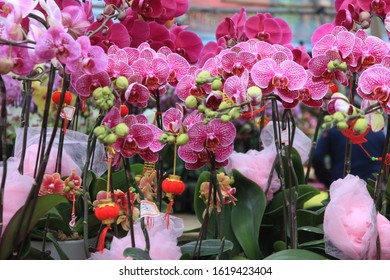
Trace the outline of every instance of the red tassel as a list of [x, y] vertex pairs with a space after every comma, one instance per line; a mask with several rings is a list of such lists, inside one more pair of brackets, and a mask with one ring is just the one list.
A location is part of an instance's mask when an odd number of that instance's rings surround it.
[[86, 100], [81, 100], [82, 109], [82, 113], [85, 113], [87, 109], [86, 106]]
[[170, 220], [170, 212], [174, 203], [173, 199], [172, 201], [169, 202], [166, 212], [164, 216], [164, 219], [168, 220], [167, 221], [167, 229], [169, 228]]
[[107, 225], [102, 231], [99, 237], [97, 248], [97, 251], [101, 252], [102, 254], [105, 246], [105, 241], [108, 230], [112, 228], [111, 227], [110, 225]]

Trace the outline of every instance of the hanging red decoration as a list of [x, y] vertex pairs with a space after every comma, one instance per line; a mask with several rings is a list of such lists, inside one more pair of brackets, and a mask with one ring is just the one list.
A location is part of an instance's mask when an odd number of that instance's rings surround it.
[[[61, 96], [61, 90], [58, 90], [52, 94], [52, 100], [55, 104], [59, 104]], [[66, 91], [64, 98], [64, 104], [70, 104], [72, 100], [72, 94], [68, 91]]]
[[180, 180], [180, 176], [176, 175], [169, 175], [169, 177], [165, 179], [162, 183], [162, 188], [164, 192], [169, 193], [175, 195], [179, 195], [183, 193], [185, 189], [185, 184]]
[[332, 83], [331, 82], [328, 86], [332, 93], [334, 93], [338, 92], [338, 86], [336, 84]]
[[102, 223], [107, 225], [113, 223], [119, 215], [120, 209], [118, 205], [114, 202], [110, 200], [104, 200], [100, 201], [95, 210], [95, 215], [98, 219], [102, 221]]
[[128, 116], [129, 111], [128, 107], [125, 105], [121, 105], [120, 108], [120, 114], [122, 118], [126, 116], [127, 114]]

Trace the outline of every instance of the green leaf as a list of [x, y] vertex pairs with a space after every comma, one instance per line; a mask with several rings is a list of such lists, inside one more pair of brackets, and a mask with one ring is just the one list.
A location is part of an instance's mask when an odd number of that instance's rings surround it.
[[[307, 247], [311, 247], [319, 245], [324, 245], [324, 240], [322, 239], [318, 240], [309, 241], [304, 243], [299, 244], [299, 247], [302, 248]], [[324, 249], [322, 246], [321, 249]]]
[[62, 249], [54, 235], [52, 233], [48, 232], [46, 235], [46, 238], [52, 242], [54, 246], [57, 251], [58, 255], [59, 256], [61, 260], [69, 260], [69, 258], [66, 254]]
[[96, 198], [98, 192], [101, 191], [106, 191], [107, 189], [107, 180], [106, 180], [102, 178], [96, 178], [93, 183], [92, 183], [90, 187], [91, 201], [94, 201]]
[[137, 248], [133, 248], [129, 247], [131, 248], [126, 248], [123, 253], [124, 257], [132, 257], [134, 261], [135, 260], [151, 260], [149, 253], [141, 249]]
[[[269, 216], [268, 215], [272, 218], [278, 218], [282, 216], [283, 214], [283, 205], [284, 195], [289, 196], [289, 194], [290, 190], [285, 189], [287, 190], [277, 192], [274, 196], [273, 200], [271, 202], [267, 207], [265, 214], [265, 215]], [[302, 208], [304, 203], [311, 198], [320, 193], [320, 191], [316, 188], [312, 186], [308, 185], [300, 185], [298, 186], [298, 190], [297, 209], [298, 209]]]
[[[292, 166], [295, 172], [296, 176], [297, 176], [298, 184], [304, 184], [305, 182], [305, 178], [304, 169], [302, 163], [301, 158], [299, 154], [296, 150], [296, 149], [292, 147], [291, 154]], [[291, 184], [290, 182], [287, 173], [290, 169], [288, 165], [287, 156], [284, 159], [283, 167], [284, 171], [285, 184], [286, 188], [291, 185], [292, 186], [294, 186], [294, 180]], [[279, 163], [277, 161], [275, 170], [279, 173], [281, 172]], [[286, 146], [285, 149], [286, 153], [288, 153], [289, 146]]]
[[[223, 245], [223, 252], [226, 252], [233, 249], [233, 244], [232, 242], [228, 240], [224, 240], [223, 244], [220, 239], [208, 239], [202, 241], [201, 246], [200, 252], [199, 256], [206, 256], [217, 255], [219, 254], [221, 250], [221, 246]], [[180, 247], [181, 249], [182, 254], [188, 254], [193, 255], [194, 251], [197, 241], [193, 241], [188, 243], [187, 243]]]
[[[0, 245], [0, 259], [5, 259], [9, 258], [12, 252], [13, 245], [19, 245], [27, 236], [31, 231], [38, 221], [51, 209], [57, 205], [63, 203], [67, 203], [68, 201], [66, 197], [59, 195], [48, 195], [37, 198], [36, 206], [31, 218], [28, 222], [27, 220], [32, 210], [33, 201], [31, 201], [26, 205], [17, 211], [15, 215], [13, 216], [3, 234]], [[22, 211], [25, 206], [27, 208], [26, 213], [24, 217], [20, 231], [27, 234], [22, 234], [18, 240], [16, 240], [17, 232], [19, 232], [18, 225], [22, 218]]]
[[303, 227], [299, 227], [298, 230], [310, 232], [321, 234], [324, 234], [324, 232], [322, 228], [310, 226], [301, 226]]
[[323, 256], [316, 253], [311, 252], [311, 251], [300, 249], [288, 249], [290, 250], [286, 250], [280, 251], [269, 256], [264, 259], [267, 260], [325, 260], [327, 259]]
[[266, 198], [264, 193], [258, 185], [244, 176], [238, 170], [233, 170], [234, 182], [233, 186], [237, 189], [235, 195], [237, 199], [236, 205], [232, 208], [231, 217], [232, 228], [235, 236], [243, 249], [246, 256], [250, 259], [262, 259], [263, 256], [259, 246], [259, 235], [261, 223], [266, 206]]

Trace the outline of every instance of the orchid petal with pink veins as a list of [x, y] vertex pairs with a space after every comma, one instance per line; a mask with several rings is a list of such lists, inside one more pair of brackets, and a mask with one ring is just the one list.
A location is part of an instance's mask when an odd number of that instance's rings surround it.
[[288, 80], [288, 89], [291, 90], [297, 90], [302, 88], [306, 82], [307, 78], [307, 75], [305, 70], [303, 67], [291, 60], [287, 60], [283, 62], [282, 62], [280, 66]]
[[148, 147], [152, 144], [154, 136], [153, 132], [151, 128], [144, 124], [133, 124], [130, 129], [130, 133], [134, 139], [140, 149], [144, 149]]
[[313, 47], [312, 54], [313, 58], [317, 56], [325, 54], [328, 50], [332, 49], [336, 41], [336, 37], [332, 34], [327, 34], [321, 38]]
[[108, 112], [102, 121], [102, 125], [104, 125], [109, 128], [113, 128], [120, 123], [120, 118], [121, 120], [120, 114], [119, 103], [117, 106], [113, 106]]
[[318, 27], [314, 32], [311, 39], [311, 45], [314, 46], [315, 46], [318, 41], [326, 35], [331, 33], [334, 27], [334, 25], [330, 23], [326, 23]]
[[171, 70], [172, 71], [174, 71], [175, 75], [177, 80], [180, 80], [183, 76], [187, 74], [190, 67], [190, 66], [187, 60], [186, 60], [181, 56], [175, 53], [172, 53], [168, 54], [166, 59], [168, 63]]
[[143, 85], [138, 83], [133, 83], [128, 86], [128, 87], [125, 92], [125, 96], [126, 100], [129, 104], [132, 104], [141, 108], [145, 108], [147, 105], [147, 101], [149, 100], [150, 94], [149, 90]]
[[183, 114], [182, 110], [175, 108], [170, 108], [164, 113], [163, 118], [163, 123], [164, 129], [173, 133], [178, 133], [180, 130], [182, 123]]
[[256, 85], [260, 87], [261, 88], [267, 88], [269, 85], [272, 79], [275, 75], [277, 70], [277, 64], [274, 60], [270, 58], [266, 58], [256, 63], [252, 68], [251, 72], [250, 72], [252, 79]]
[[231, 145], [224, 147], [223, 146], [219, 147], [215, 150], [215, 158], [216, 162], [221, 162], [219, 163], [226, 161], [232, 153], [234, 149], [234, 145], [231, 144]]
[[102, 87], [110, 85], [110, 78], [107, 72], [103, 71], [92, 75], [86, 74], [83, 75], [78, 78], [73, 86], [77, 92], [80, 98], [84, 100], [87, 99], [92, 96], [92, 91], [98, 87]]
[[188, 114], [187, 117], [183, 120], [183, 124], [187, 129], [187, 130], [194, 124], [198, 122], [203, 122], [204, 117], [202, 113], [199, 113], [199, 111], [195, 110]]
[[375, 66], [377, 67], [372, 67], [364, 71], [361, 75], [359, 79], [358, 86], [362, 93], [367, 94], [371, 94], [378, 87], [382, 87], [388, 90], [389, 92], [390, 88], [390, 69], [380, 66]]
[[197, 152], [198, 152], [202, 151], [205, 147], [205, 143], [207, 139], [207, 134], [206, 125], [202, 123], [194, 123], [196, 124], [192, 125], [188, 132], [189, 139], [188, 144], [191, 149]]
[[236, 130], [234, 125], [230, 122], [223, 123], [220, 119], [213, 119], [207, 126], [207, 132], [209, 133], [213, 133], [217, 137], [219, 141], [222, 146], [227, 146], [231, 144], [232, 144], [236, 136]]
[[187, 143], [186, 145], [180, 146], [178, 149], [178, 155], [184, 162], [188, 163], [192, 163], [192, 164], [196, 163], [198, 159], [197, 152], [193, 151], [189, 146]]
[[152, 142], [148, 148], [149, 149], [154, 153], [155, 153], [161, 150], [164, 146], [159, 140], [160, 135], [164, 132], [156, 126], [152, 124], [146, 124], [152, 131], [153, 135], [153, 138]]

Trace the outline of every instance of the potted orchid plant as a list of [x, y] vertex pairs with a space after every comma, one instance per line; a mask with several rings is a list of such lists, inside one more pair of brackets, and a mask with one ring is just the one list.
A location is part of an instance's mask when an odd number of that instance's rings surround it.
[[[0, 64], [2, 175], [0, 190], [0, 259], [25, 259], [37, 257], [29, 241], [35, 237], [43, 238], [43, 253], [46, 240], [52, 241], [64, 259], [59, 241], [62, 235], [82, 236], [85, 258], [100, 259], [389, 259], [389, 161], [390, 137], [388, 133], [381, 157], [372, 157], [382, 165], [375, 181], [365, 182], [350, 174], [350, 152], [346, 153], [344, 178], [334, 182], [327, 192], [314, 187], [309, 180], [313, 154], [320, 129], [335, 126], [347, 137], [347, 151], [355, 144], [363, 144], [368, 130], [379, 131], [385, 127], [385, 116], [389, 114], [389, 68], [390, 48], [385, 41], [368, 33], [372, 16], [381, 19], [388, 30], [390, 9], [383, 0], [363, 1], [336, 1], [336, 17], [334, 22], [322, 25], [313, 33], [311, 55], [305, 48], [292, 46], [293, 33], [285, 20], [267, 13], [247, 14], [245, 8], [222, 21], [216, 28], [216, 41], [204, 45], [198, 35], [175, 23], [175, 18], [185, 14], [189, 4], [187, 0], [163, 1], [137, 1], [105, 0], [103, 11], [95, 17], [92, 12], [92, 1], [66, 0], [12, 1], [4, 0], [0, 2]], [[193, 202], [195, 214], [202, 225], [193, 235], [186, 235], [182, 220], [174, 216], [174, 205], [189, 183], [195, 184]], [[7, 110], [12, 106], [21, 106], [21, 127], [12, 158], [5, 154], [7, 140]], [[297, 127], [294, 109], [306, 106], [318, 111], [318, 120], [311, 140]], [[241, 149], [236, 140], [254, 137], [251, 151]], [[30, 117], [34, 112], [40, 115], [41, 127], [37, 130], [30, 126]], [[185, 173], [195, 171], [196, 182], [185, 182]], [[363, 100], [361, 109], [353, 105], [357, 95]], [[91, 245], [88, 238], [97, 236], [96, 244]], [[350, 94], [343, 93], [349, 87]]]

